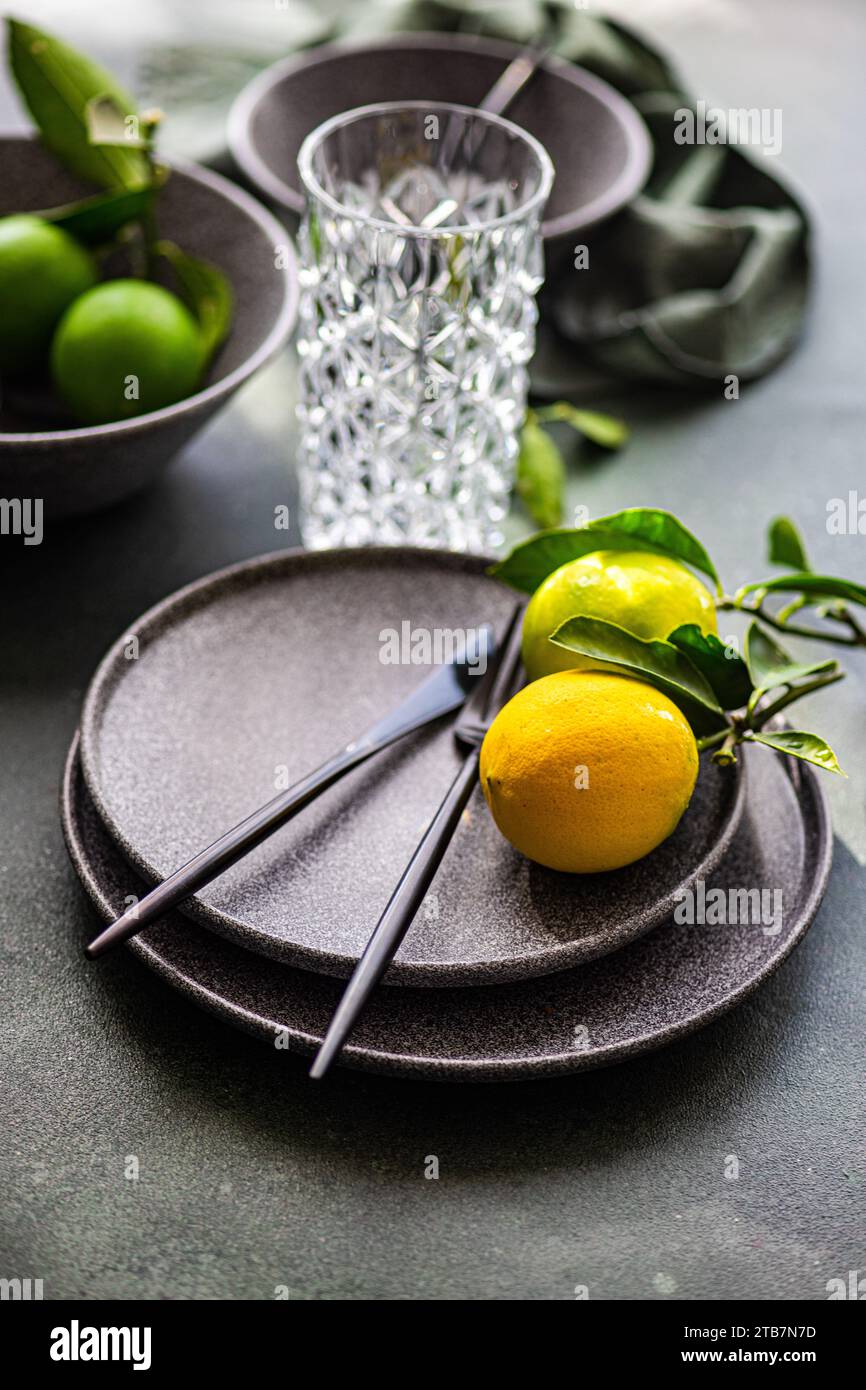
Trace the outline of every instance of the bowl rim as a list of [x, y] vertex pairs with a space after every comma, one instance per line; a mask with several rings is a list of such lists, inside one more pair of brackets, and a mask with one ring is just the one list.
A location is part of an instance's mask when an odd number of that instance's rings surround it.
[[[372, 40], [368, 38], [341, 40], [312, 47], [275, 62], [251, 79], [234, 100], [227, 121], [227, 143], [234, 162], [262, 194], [299, 218], [304, 210], [304, 195], [273, 173], [259, 153], [251, 134], [253, 115], [271, 90], [304, 69], [326, 64], [344, 56], [361, 52], [426, 49], [483, 53], [506, 64], [522, 51], [521, 45], [491, 36], [441, 32], [407, 31]], [[545, 241], [591, 227], [620, 209], [638, 193], [648, 177], [652, 160], [652, 146], [647, 126], [633, 104], [608, 82], [576, 64], [552, 53], [545, 55], [539, 66], [545, 72], [585, 91], [611, 111], [622, 128], [628, 149], [624, 167], [610, 187], [576, 211], [566, 212], [542, 221], [542, 236]]]
[[[299, 268], [293, 241], [287, 229], [259, 201], [228, 179], [191, 161], [160, 159], [161, 163], [171, 170], [205, 187], [234, 204], [258, 225], [274, 246], [286, 247], [286, 264], [277, 270], [283, 282], [283, 298], [275, 322], [263, 341], [248, 357], [230, 372], [208, 386], [171, 405], [124, 420], [98, 425], [32, 432], [0, 432], [0, 446], [58, 445], [90, 439], [116, 438], [148, 430], [159, 423], [177, 419], [225, 396], [231, 393], [271, 358], [286, 341], [296, 321], [299, 297]], [[24, 144], [39, 141], [36, 133], [5, 131], [0, 133], [0, 149], [11, 144]]]
[[[351, 109], [328, 118], [306, 136], [298, 155], [298, 167], [301, 180], [311, 196], [328, 208], [336, 217], [405, 238], [433, 241], [458, 235], [484, 234], [518, 223], [529, 223], [547, 202], [554, 180], [554, 168], [549, 155], [541, 142], [521, 127], [498, 115], [452, 102], [429, 102], [409, 100], [375, 103]], [[510, 212], [478, 223], [445, 223], [427, 227], [417, 224], [407, 226], [370, 215], [345, 204], [326, 190], [313, 171], [313, 162], [316, 151], [333, 132], [346, 124], [376, 115], [396, 114], [403, 111], [438, 111], [465, 117], [481, 116], [490, 126], [498, 127], [523, 143], [531, 151], [538, 163], [539, 173], [538, 187]]]

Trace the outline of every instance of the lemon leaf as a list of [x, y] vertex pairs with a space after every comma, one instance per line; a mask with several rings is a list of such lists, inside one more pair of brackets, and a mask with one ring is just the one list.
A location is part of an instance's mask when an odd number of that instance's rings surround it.
[[683, 624], [667, 636], [667, 641], [679, 649], [706, 678], [723, 708], [727, 710], [737, 710], [747, 703], [752, 692], [752, 683], [747, 665], [737, 652], [728, 647], [713, 633], [704, 634], [698, 624]]
[[755, 688], [754, 697], [783, 686], [788, 686], [808, 676], [832, 671], [838, 668], [838, 662], [831, 658], [817, 663], [799, 664], [753, 620], [747, 632], [744, 645], [746, 662]]
[[809, 571], [800, 571], [748, 584], [739, 589], [734, 600], [739, 604], [743, 597], [759, 590], [763, 592], [795, 592], [805, 595], [809, 599], [835, 598], [866, 606], [866, 587], [850, 580], [816, 574]]
[[706, 550], [678, 519], [667, 511], [648, 508], [632, 508], [590, 521], [578, 528], [545, 530], [517, 545], [508, 556], [490, 570], [492, 575], [520, 591], [532, 593], [547, 576], [566, 563], [597, 550], [625, 550], [646, 551], [686, 563], [708, 576], [719, 589], [718, 575]]
[[539, 408], [536, 413], [539, 419], [565, 423], [596, 445], [611, 450], [620, 449], [629, 438], [630, 429], [623, 421], [604, 413], [577, 408], [566, 402], [560, 402], [552, 406]]
[[846, 777], [833, 751], [825, 741], [818, 736], [804, 731], [785, 730], [773, 733], [755, 733], [750, 736], [749, 741], [755, 741], [779, 751], [806, 761], [833, 773]]
[[727, 724], [723, 710], [706, 678], [677, 647], [668, 642], [643, 639], [616, 624], [600, 619], [579, 616], [570, 618], [558, 627], [549, 639], [558, 646], [596, 660], [603, 661], [631, 674], [639, 676], [670, 697], [686, 716], [696, 733], [705, 733], [720, 729]]
[[204, 260], [188, 255], [172, 242], [160, 240], [153, 250], [169, 262], [178, 280], [183, 296], [197, 319], [201, 335], [205, 365], [228, 334], [232, 317], [232, 293], [228, 279], [219, 268]]
[[150, 182], [150, 163], [140, 150], [91, 144], [88, 126], [88, 106], [95, 98], [108, 97], [126, 114], [136, 114], [135, 104], [108, 72], [56, 38], [34, 27], [10, 18], [7, 22], [9, 61], [14, 79], [47, 147], [57, 155], [68, 169], [86, 179], [110, 188], [137, 187]]
[[147, 150], [151, 143], [149, 138], [140, 134], [137, 116], [122, 108], [111, 94], [103, 93], [87, 102], [85, 110], [85, 121], [91, 145]]
[[779, 516], [772, 521], [768, 529], [768, 557], [770, 562], [787, 566], [795, 571], [809, 571], [810, 567], [806, 555], [804, 544], [798, 530], [789, 517]]
[[154, 185], [102, 194], [41, 212], [39, 216], [68, 232], [84, 244], [93, 245], [109, 240], [127, 223], [141, 219], [149, 209], [155, 193]]
[[532, 419], [528, 419], [522, 428], [516, 474], [516, 489], [529, 514], [536, 523], [542, 526], [555, 526], [561, 521], [565, 478], [565, 468], [560, 451], [551, 436]]

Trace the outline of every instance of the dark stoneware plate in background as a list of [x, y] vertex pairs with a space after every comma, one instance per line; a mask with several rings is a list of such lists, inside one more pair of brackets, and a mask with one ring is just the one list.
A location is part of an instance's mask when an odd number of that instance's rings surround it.
[[[381, 631], [461, 629], [491, 620], [501, 631], [516, 596], [486, 576], [484, 560], [450, 553], [390, 548], [277, 554], [220, 572], [167, 599], [133, 625], [108, 654], [92, 682], [82, 717], [82, 763], [88, 788], [113, 839], [143, 878], [156, 882], [276, 793], [275, 777], [293, 783], [395, 705], [428, 673], [420, 666], [382, 664]], [[421, 911], [390, 969], [387, 982], [429, 986], [497, 983], [565, 969], [618, 948], [664, 920], [682, 888], [719, 862], [736, 828], [743, 801], [743, 773], [706, 763], [688, 811], [670, 840], [635, 866], [604, 875], [566, 876], [532, 865], [502, 840], [477, 789]], [[415, 846], [451, 781], [459, 760], [449, 721], [442, 721], [358, 768], [185, 906], [188, 915], [249, 949], [313, 971], [349, 975]]]
[[[705, 887], [781, 892], [779, 924], [679, 925], [671, 921], [605, 958], [537, 980], [467, 989], [380, 989], [371, 1000], [341, 1058], [346, 1065], [393, 1075], [445, 1080], [502, 1080], [550, 1076], [610, 1064], [678, 1039], [713, 1020], [749, 995], [785, 958], [807, 931], [824, 893], [831, 862], [832, 844], [824, 792], [812, 770], [763, 749], [750, 749], [747, 806], [724, 861], [709, 878]], [[261, 958], [206, 931], [176, 913], [129, 944], [139, 959], [200, 1006], [273, 1045], [279, 1033], [293, 1052], [314, 1053], [341, 994], [340, 982]], [[62, 814], [69, 853], [85, 888], [101, 916], [108, 921], [121, 911], [127, 894], [143, 891], [104, 829], [80, 776], [76, 739], [70, 752], [62, 793]]]

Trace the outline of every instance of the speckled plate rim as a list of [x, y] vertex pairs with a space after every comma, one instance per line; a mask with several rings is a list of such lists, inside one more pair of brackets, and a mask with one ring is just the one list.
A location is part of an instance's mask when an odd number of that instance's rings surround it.
[[[163, 876], [129, 839], [115, 817], [102, 790], [99, 767], [99, 732], [101, 716], [115, 689], [130, 669], [125, 650], [134, 632], [143, 652], [165, 631], [240, 584], [252, 587], [285, 571], [334, 568], [349, 558], [352, 564], [374, 568], [378, 562], [402, 557], [446, 565], [449, 569], [482, 578], [492, 559], [432, 548], [387, 546], [309, 551], [297, 547], [271, 553], [218, 570], [172, 593], [141, 616], [115, 641], [96, 670], [84, 700], [80, 725], [80, 757], [86, 786], [106, 830], [129, 864], [152, 886]], [[549, 945], [524, 955], [469, 962], [459, 960], [395, 961], [389, 969], [385, 984], [436, 988], [493, 985], [540, 977], [599, 958], [642, 936], [669, 917], [680, 895], [694, 886], [698, 878], [712, 873], [724, 857], [742, 818], [747, 784], [744, 760], [724, 772], [733, 782], [717, 839], [678, 881], [638, 911], [624, 916], [614, 930]], [[200, 924], [244, 948], [301, 969], [347, 978], [357, 964], [357, 956], [287, 940], [222, 912], [197, 897], [182, 905], [181, 911]], [[395, 884], [401, 868], [394, 867]]]
[[[351, 1068], [401, 1079], [476, 1082], [543, 1079], [610, 1066], [675, 1042], [713, 1022], [749, 997], [780, 967], [809, 930], [823, 898], [832, 865], [833, 843], [827, 796], [814, 771], [806, 765], [785, 766], [793, 785], [800, 813], [805, 821], [803, 799], [808, 796], [814, 833], [810, 838], [813, 871], [810, 885], [801, 899], [795, 924], [778, 951], [744, 983], [710, 1005], [677, 1021], [609, 1046], [556, 1053], [534, 1058], [460, 1058], [398, 1053], [347, 1042], [339, 1063]], [[204, 1010], [272, 1046], [277, 1032], [285, 1033], [292, 1052], [310, 1055], [316, 1052], [323, 1038], [228, 1000], [189, 973], [179, 970], [146, 939], [135, 938], [127, 943], [127, 949], [177, 991]], [[86, 846], [79, 836], [75, 787], [80, 745], [77, 731], [68, 752], [60, 790], [61, 823], [69, 857], [91, 902], [102, 918], [109, 921], [115, 914], [90, 863]]]

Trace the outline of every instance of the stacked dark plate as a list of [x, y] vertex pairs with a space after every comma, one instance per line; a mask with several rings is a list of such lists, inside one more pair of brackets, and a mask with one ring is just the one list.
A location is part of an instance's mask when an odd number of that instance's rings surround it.
[[[777, 967], [806, 931], [821, 900], [830, 866], [831, 842], [823, 793], [810, 769], [762, 750], [730, 770], [705, 762], [690, 809], [673, 836], [640, 863], [614, 873], [570, 877], [526, 862], [498, 835], [479, 790], [474, 794], [421, 911], [343, 1055], [346, 1064], [391, 1074], [483, 1080], [550, 1075], [611, 1063], [689, 1033], [740, 1001]], [[501, 633], [513, 609], [513, 594], [487, 576], [484, 560], [435, 551], [376, 549], [314, 553], [284, 552], [222, 571], [167, 599], [119, 637], [92, 680], [67, 768], [62, 811], [70, 855], [98, 913], [108, 921], [212, 839], [312, 768], [401, 700], [427, 674], [419, 665], [382, 659], [394, 650], [383, 635], [465, 629], [490, 620]], [[314, 1053], [361, 950], [452, 777], [459, 757], [447, 718], [358, 768], [177, 912], [129, 943], [142, 962], [212, 1012], [288, 1051]], [[773, 911], [746, 920], [723, 907], [745, 889]]]

